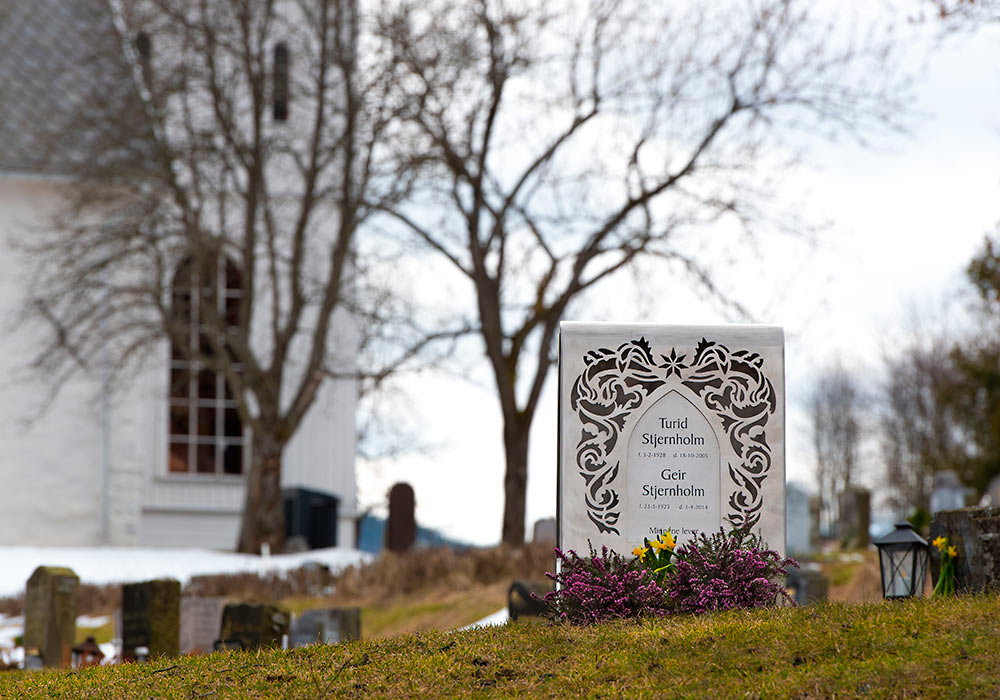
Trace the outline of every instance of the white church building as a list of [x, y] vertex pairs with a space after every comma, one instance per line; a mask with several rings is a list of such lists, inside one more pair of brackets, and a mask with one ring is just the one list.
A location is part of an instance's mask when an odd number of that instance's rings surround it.
[[[166, 341], [119, 392], [112, 393], [99, 361], [74, 374], [49, 401], [49, 378], [39, 376], [30, 366], [40, 342], [29, 326], [17, 322], [32, 298], [32, 280], [26, 275], [18, 243], [54, 212], [67, 185], [51, 158], [41, 158], [36, 126], [74, 97], [73, 83], [81, 79], [78, 56], [95, 35], [93, 23], [110, 23], [110, 4], [100, 0], [35, 0], [5, 3], [0, 14], [0, 544], [52, 546], [139, 546], [235, 548], [243, 505], [245, 474], [249, 466], [250, 439], [226, 393], [222, 375], [191, 383], [189, 391], [172, 389], [171, 351]], [[283, 454], [282, 482], [290, 503], [306, 508], [293, 517], [304, 522], [314, 516], [329, 516], [332, 496], [336, 503], [336, 545], [354, 547], [356, 510], [355, 459], [355, 411], [357, 388], [353, 379], [328, 380]], [[178, 424], [171, 408], [182, 405], [190, 414], [208, 418]], [[353, 337], [350, 321], [338, 317], [338, 337]], [[323, 511], [310, 514], [311, 503]]]

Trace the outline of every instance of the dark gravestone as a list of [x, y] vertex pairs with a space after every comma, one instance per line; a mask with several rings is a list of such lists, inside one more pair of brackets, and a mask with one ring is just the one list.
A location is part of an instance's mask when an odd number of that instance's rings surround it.
[[[1000, 507], [973, 507], [954, 510], [947, 510], [936, 513], [931, 520], [929, 542], [940, 536], [947, 537], [950, 545], [955, 546], [957, 551], [955, 566], [957, 590], [967, 592], [1000, 591]], [[931, 546], [931, 573], [935, 583], [940, 571], [940, 552]]]
[[[139, 655], [149, 658], [164, 656], [176, 656], [179, 652], [181, 587], [179, 581], [171, 579], [162, 579], [122, 585], [122, 658], [127, 661], [135, 661]], [[137, 653], [136, 649], [146, 648], [146, 653]]]
[[552, 590], [551, 584], [519, 581], [514, 581], [508, 591], [508, 612], [511, 619], [516, 620], [520, 617], [529, 616], [542, 616], [548, 611], [548, 603], [539, 599]]
[[202, 598], [189, 596], [181, 598], [180, 613], [181, 617], [180, 626], [180, 653], [185, 654], [193, 654], [208, 653], [212, 651], [214, 643], [219, 637], [221, 626], [222, 613], [227, 601], [225, 597], [210, 597]]
[[534, 524], [532, 541], [536, 543], [545, 542], [555, 544], [557, 536], [556, 522], [554, 518], [544, 518], [537, 520]]
[[413, 488], [409, 484], [403, 483], [397, 483], [389, 490], [389, 509], [388, 524], [386, 530], [386, 548], [394, 552], [405, 552], [412, 548], [416, 540], [415, 501]]
[[289, 617], [287, 612], [273, 605], [265, 604], [228, 604], [223, 610], [220, 634], [220, 640], [231, 648], [232, 642], [238, 642], [243, 649], [250, 649], [262, 647], [281, 647], [284, 636], [288, 633]]
[[793, 600], [800, 606], [827, 600], [829, 587], [829, 581], [817, 566], [814, 568], [806, 564], [800, 569], [790, 568], [787, 575], [786, 585]]
[[870, 525], [870, 512], [871, 494], [869, 490], [858, 487], [850, 487], [838, 497], [839, 513], [838, 532], [841, 543], [852, 548], [867, 548], [870, 543], [869, 529]]
[[314, 609], [306, 610], [291, 622], [290, 645], [296, 647], [316, 643], [328, 643], [332, 644], [361, 639], [361, 617], [359, 608], [343, 608], [341, 609]]
[[80, 580], [70, 568], [40, 566], [33, 572], [26, 585], [24, 645], [26, 652], [36, 648], [45, 667], [65, 667], [71, 664], [71, 650], [75, 636], [76, 597]]

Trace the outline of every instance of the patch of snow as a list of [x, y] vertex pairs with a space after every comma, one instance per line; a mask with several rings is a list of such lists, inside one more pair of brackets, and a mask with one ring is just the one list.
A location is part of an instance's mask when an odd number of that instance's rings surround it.
[[374, 558], [373, 554], [345, 548], [330, 548], [290, 554], [273, 554], [265, 557], [204, 549], [100, 547], [46, 547], [2, 546], [0, 550], [0, 596], [14, 596], [24, 592], [27, 580], [39, 565], [70, 567], [79, 577], [81, 582], [94, 585], [134, 582], [162, 578], [176, 578], [184, 585], [192, 576], [249, 572], [257, 573], [286, 572], [310, 563], [322, 564], [336, 573], [350, 566], [368, 562]]
[[508, 607], [502, 609], [467, 626], [460, 628], [461, 630], [472, 629], [488, 626], [498, 626], [506, 624], [510, 619]]
[[102, 627], [110, 621], [110, 616], [92, 616], [82, 615], [77, 617], [76, 622], [76, 627], [97, 628]]

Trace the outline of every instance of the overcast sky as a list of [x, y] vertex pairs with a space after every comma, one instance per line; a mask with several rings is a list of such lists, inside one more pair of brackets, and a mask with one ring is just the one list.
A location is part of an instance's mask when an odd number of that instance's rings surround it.
[[[818, 241], [810, 245], [778, 235], [763, 238], [757, 256], [716, 269], [728, 294], [745, 301], [757, 321], [782, 325], [786, 334], [787, 477], [809, 483], [813, 465], [803, 409], [813, 373], [836, 357], [857, 368], [874, 387], [879, 380], [881, 354], [907, 333], [909, 309], [938, 305], [961, 286], [963, 269], [1000, 217], [1000, 26], [976, 34], [953, 38], [927, 54], [915, 39], [908, 42], [916, 80], [917, 112], [908, 135], [879, 134], [866, 149], [850, 143], [820, 145], [807, 154], [812, 166], [784, 184], [782, 200], [798, 207], [809, 220], [830, 222]], [[423, 376], [406, 381], [411, 410], [424, 441], [437, 447], [431, 454], [358, 464], [359, 503], [382, 512], [387, 489], [396, 481], [409, 481], [415, 488], [418, 522], [466, 541], [487, 545], [500, 540], [503, 468], [500, 413], [486, 374], [477, 383], [450, 376]], [[607, 297], [627, 293], [637, 300], [626, 314], [596, 300], [584, 310], [578, 308], [565, 320], [707, 324], [733, 320], [719, 305], [702, 301], [683, 281], [664, 280], [642, 285], [637, 299], [633, 280], [622, 279], [601, 289]], [[533, 521], [556, 513], [556, 384], [552, 375], [533, 428], [527, 505], [529, 538]], [[866, 477], [873, 486], [879, 476], [874, 462]]]

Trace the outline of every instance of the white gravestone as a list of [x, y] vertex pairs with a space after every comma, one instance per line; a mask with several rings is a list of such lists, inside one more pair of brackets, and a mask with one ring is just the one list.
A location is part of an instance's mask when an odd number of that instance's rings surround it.
[[560, 548], [586, 554], [589, 541], [598, 551], [603, 545], [629, 556], [633, 548], [669, 529], [681, 543], [731, 524], [749, 523], [780, 555], [785, 553], [784, 389], [784, 341], [781, 327], [748, 325], [702, 326], [621, 325], [566, 322], [561, 323], [559, 361], [559, 458], [557, 518]]

